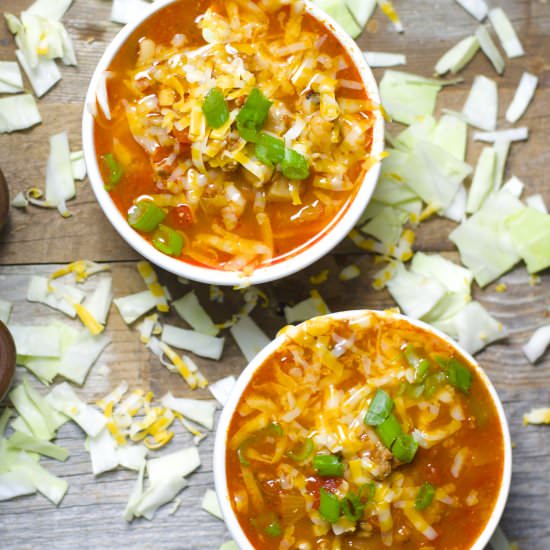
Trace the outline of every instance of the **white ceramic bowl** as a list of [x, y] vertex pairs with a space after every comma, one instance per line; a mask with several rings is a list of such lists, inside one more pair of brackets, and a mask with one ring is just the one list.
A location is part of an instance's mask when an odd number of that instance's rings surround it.
[[[251, 275], [245, 276], [241, 273], [196, 266], [168, 256], [161, 253], [128, 225], [125, 217], [121, 214], [105, 189], [96, 158], [94, 140], [94, 119], [87, 106], [95, 104], [96, 92], [101, 75], [107, 70], [112, 60], [128, 37], [150, 16], [176, 0], [160, 0], [153, 3], [144, 14], [125, 26], [116, 36], [107, 48], [94, 71], [87, 93], [83, 117], [82, 134], [83, 148], [90, 182], [99, 203], [110, 222], [131, 247], [154, 264], [176, 275], [204, 283], [222, 285], [257, 284], [280, 279], [296, 272], [313, 263], [333, 249], [346, 236], [356, 223], [366, 207], [375, 188], [380, 169], [379, 163], [373, 166], [366, 174], [354, 199], [344, 212], [340, 214], [325, 228], [321, 237], [316, 236], [313, 243], [304, 245], [302, 250], [269, 266], [258, 268]], [[354, 41], [335, 21], [311, 2], [306, 1], [306, 11], [325, 25], [339, 41], [348, 53], [358, 70], [370, 98], [376, 103], [380, 102], [377, 84], [371, 71], [362, 53]], [[379, 155], [384, 150], [384, 121], [381, 113], [377, 112], [373, 132], [372, 154]]]
[[[288, 340], [284, 335], [278, 337], [269, 344], [252, 360], [239, 377], [221, 414], [216, 433], [213, 464], [214, 470], [216, 491], [223, 516], [231, 534], [241, 550], [255, 550], [242, 530], [232, 507], [226, 477], [226, 449], [227, 435], [232, 417], [242, 395], [258, 368]], [[368, 310], [355, 310], [331, 314], [326, 316], [335, 319], [356, 319], [368, 314], [373, 314], [383, 318], [390, 318], [404, 320], [431, 333], [447, 342], [469, 361], [487, 388], [497, 410], [504, 441], [504, 463], [502, 480], [497, 500], [490, 518], [482, 532], [470, 550], [482, 550], [486, 547], [500, 520], [508, 497], [510, 487], [512, 467], [512, 449], [509, 428], [502, 404], [493, 385], [483, 370], [473, 357], [459, 347], [450, 337], [438, 330], [420, 321], [396, 313]]]

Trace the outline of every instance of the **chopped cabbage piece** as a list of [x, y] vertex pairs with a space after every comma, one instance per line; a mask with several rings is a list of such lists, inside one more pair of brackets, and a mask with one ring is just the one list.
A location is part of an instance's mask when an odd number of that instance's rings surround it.
[[194, 290], [193, 290], [174, 302], [172, 305], [180, 317], [188, 323], [192, 328], [201, 333], [212, 336], [216, 336], [220, 329], [214, 324], [212, 320], [199, 302]]
[[[435, 119], [431, 116], [421, 116], [412, 124], [395, 138], [395, 147], [404, 151], [413, 151], [419, 141], [430, 141], [437, 124]], [[385, 161], [387, 166], [392, 164], [391, 160], [383, 159], [383, 166]], [[395, 162], [399, 163], [399, 157], [397, 157]]]
[[538, 77], [528, 72], [524, 72], [521, 78], [513, 99], [506, 112], [506, 120], [512, 124], [518, 121], [524, 114], [534, 96], [538, 83]]
[[19, 454], [18, 460], [14, 463], [12, 471], [21, 473], [27, 477], [28, 481], [34, 485], [38, 491], [56, 505], [60, 503], [66, 493], [69, 484], [64, 480], [53, 475], [40, 465], [36, 463], [33, 459], [29, 458], [27, 454], [23, 452]]
[[83, 151], [82, 150], [74, 152], [70, 152], [70, 156], [73, 178], [76, 180], [84, 180], [86, 176], [87, 172]]
[[214, 419], [216, 408], [216, 402], [212, 400], [202, 400], [183, 398], [175, 398], [171, 393], [167, 393], [161, 400], [162, 405], [167, 408], [180, 413], [185, 417], [211, 430], [214, 428]]
[[61, 80], [61, 73], [55, 61], [42, 56], [39, 56], [36, 66], [31, 67], [22, 50], [16, 50], [15, 54], [27, 76], [36, 95], [39, 98], [46, 94], [55, 84]]
[[114, 302], [118, 309], [125, 323], [130, 325], [140, 317], [152, 309], [156, 307], [156, 298], [148, 289], [134, 294], [119, 298], [114, 299]]
[[525, 425], [530, 424], [540, 425], [541, 424], [550, 424], [550, 408], [546, 407], [541, 408], [537, 408], [531, 409], [531, 411], [525, 414], [523, 418], [523, 422]]
[[428, 314], [445, 295], [447, 290], [435, 279], [407, 270], [402, 263], [398, 262], [392, 278], [387, 282], [387, 287], [390, 293], [404, 313], [414, 318], [419, 319]]
[[9, 320], [13, 306], [14, 305], [10, 302], [2, 299], [0, 299], [0, 322], [7, 324]]
[[471, 354], [475, 354], [489, 344], [506, 336], [506, 333], [501, 323], [492, 317], [483, 307], [480, 303], [475, 301], [468, 304], [457, 314], [453, 320], [458, 334], [458, 341], [459, 345]]
[[[524, 183], [515, 176], [512, 176], [502, 187], [501, 189], [506, 191], [512, 195], [517, 198], [521, 197], [525, 186]], [[526, 198], [526, 203], [530, 206], [528, 202], [530, 200]]]
[[6, 407], [0, 416], [0, 439], [3, 437], [8, 423], [12, 414], [12, 409], [8, 407]]
[[[143, 321], [139, 324], [138, 328], [140, 335], [140, 339], [143, 344], [148, 344], [151, 338], [154, 333], [160, 334], [162, 332], [162, 328], [159, 322], [158, 323], [159, 316], [156, 312], [150, 315], [145, 317]], [[159, 332], [154, 332], [157, 330]]]
[[483, 52], [491, 62], [498, 74], [502, 74], [504, 72], [505, 64], [504, 60], [492, 39], [486, 27], [482, 25], [476, 30], [475, 35]]
[[72, 318], [76, 318], [76, 312], [74, 304], [82, 302], [85, 296], [83, 292], [74, 287], [57, 282], [49, 281], [46, 277], [36, 276], [32, 276], [28, 286], [26, 299], [31, 302], [37, 302], [51, 307], [64, 313]]
[[529, 273], [536, 273], [550, 266], [550, 215], [541, 212], [529, 207], [527, 207], [522, 210], [517, 210], [506, 217], [505, 221], [505, 225], [512, 242], [519, 254], [527, 264], [527, 269]]
[[462, 221], [465, 217], [466, 213], [467, 196], [467, 192], [465, 186], [461, 183], [455, 196], [452, 201], [446, 209], [440, 212], [440, 215], [458, 223]]
[[33, 452], [61, 461], [65, 461], [69, 455], [69, 451], [65, 448], [24, 433], [15, 431], [7, 440], [8, 447], [14, 449]]
[[111, 342], [111, 338], [105, 334], [95, 335], [91, 334], [88, 330], [80, 330], [73, 341], [63, 353], [58, 366], [58, 374], [79, 385], [83, 384], [91, 368], [95, 363], [103, 351]]
[[479, 74], [475, 78], [468, 97], [463, 108], [462, 113], [468, 123], [471, 125], [486, 131], [494, 131], [496, 128], [498, 109], [498, 89], [495, 81]]
[[202, 509], [206, 511], [215, 517], [219, 519], [223, 520], [223, 516], [220, 509], [216, 493], [213, 489], [207, 489], [203, 497], [201, 504]]
[[63, 360], [65, 353], [77, 338], [79, 332], [67, 324], [56, 321], [51, 325], [58, 329], [59, 333], [61, 350], [59, 358], [31, 357], [18, 357], [18, 362], [22, 364], [45, 384], [50, 384], [55, 377], [59, 374], [59, 367]]
[[237, 379], [233, 376], [228, 376], [217, 381], [213, 383], [209, 384], [208, 388], [211, 393], [220, 405], [224, 406], [228, 399], [231, 392], [234, 387]]
[[30, 431], [31, 435], [39, 439], [48, 441], [54, 437], [56, 429], [54, 419], [52, 414], [44, 415], [42, 407], [43, 403], [37, 404], [26, 391], [28, 387], [24, 384], [20, 384], [10, 392], [9, 396], [13, 405]]
[[23, 82], [21, 72], [17, 63], [10, 61], [0, 61], [0, 94], [11, 93], [17, 93], [23, 91]]
[[441, 117], [428, 140], [432, 142], [437, 146], [445, 150], [459, 160], [464, 161], [466, 156], [467, 140], [467, 127], [466, 123], [455, 116], [447, 114]]
[[463, 39], [449, 50], [438, 60], [435, 66], [435, 73], [438, 75], [443, 75], [449, 72], [454, 74], [463, 69], [473, 58], [479, 49], [480, 44], [476, 36], [471, 35]]
[[304, 300], [291, 307], [292, 306], [285, 306], [284, 311], [285, 317], [287, 324], [291, 324], [307, 320], [320, 315], [324, 315], [331, 312], [328, 307], [320, 295], [317, 290], [312, 290], [310, 298]]
[[113, 298], [112, 285], [112, 278], [110, 275], [101, 279], [93, 293], [86, 299], [85, 304], [86, 309], [93, 317], [96, 321], [105, 326]]
[[18, 355], [41, 357], [59, 357], [61, 352], [60, 345], [60, 337], [58, 328], [52, 325], [48, 326], [27, 326], [10, 324], [8, 328], [15, 342], [16, 350]]
[[338, 276], [339, 280], [343, 281], [347, 281], [352, 280], [360, 276], [361, 271], [359, 267], [355, 264], [350, 264], [341, 270]]
[[491, 147], [484, 147], [478, 160], [470, 188], [466, 208], [467, 213], [473, 213], [479, 210], [492, 191], [495, 179], [496, 157], [496, 151]]
[[152, 485], [155, 485], [172, 478], [183, 478], [191, 473], [201, 465], [201, 461], [197, 447], [191, 446], [147, 461], [146, 466], [149, 479]]
[[546, 326], [539, 327], [532, 335], [527, 343], [522, 348], [524, 353], [530, 362], [534, 363], [543, 355], [550, 343], [550, 325], [544, 325]]
[[473, 139], [476, 141], [488, 142], [493, 143], [499, 141], [506, 141], [510, 142], [519, 141], [523, 141], [528, 139], [529, 132], [527, 127], [520, 127], [492, 132], [474, 132]]
[[459, 4], [470, 14], [481, 22], [487, 15], [488, 13], [488, 6], [484, 0], [454, 0]]
[[254, 321], [254, 320], [247, 315], [243, 315], [234, 325], [230, 327], [230, 331], [237, 344], [247, 361], [250, 361], [271, 341]]
[[27, 10], [27, 12], [36, 15], [49, 19], [61, 20], [65, 13], [71, 5], [73, 0], [36, 0]]
[[356, 20], [346, 2], [339, 0], [314, 0], [315, 3], [326, 13], [339, 23], [346, 32], [353, 38], [357, 38], [361, 33], [363, 29]]
[[520, 257], [511, 239], [504, 222], [505, 218], [525, 208], [521, 202], [511, 194], [501, 190], [490, 197], [477, 212], [452, 232], [449, 237], [456, 245], [460, 251], [462, 263], [468, 267], [473, 273], [476, 281], [482, 288], [510, 269], [519, 261]]
[[413, 153], [409, 155], [406, 184], [421, 198], [429, 205], [436, 209], [445, 209], [450, 205], [459, 189], [460, 184], [472, 171], [470, 166], [438, 146], [426, 141], [419, 141]]
[[123, 516], [126, 521], [131, 522], [134, 516], [136, 508], [140, 501], [143, 494], [143, 481], [146, 465], [144, 461], [139, 470], [138, 477], [134, 486], [131, 493], [124, 512]]
[[145, 462], [145, 460], [147, 453], [147, 448], [142, 445], [125, 445], [117, 447], [116, 451], [117, 453], [119, 465], [127, 469], [138, 471]]
[[494, 8], [489, 11], [488, 16], [491, 23], [498, 37], [505, 52], [509, 58], [513, 58], [523, 56], [525, 52], [511, 23], [505, 12], [500, 8]]
[[[373, 236], [388, 248], [397, 244], [401, 236], [403, 227], [408, 218], [407, 214], [392, 207], [384, 207], [378, 214], [371, 219], [368, 223], [361, 227], [362, 232]], [[319, 315], [318, 311], [315, 315]], [[287, 322], [292, 322], [287, 319]]]
[[380, 84], [380, 91], [383, 107], [391, 118], [404, 124], [412, 124], [421, 116], [433, 115], [437, 96], [442, 86], [438, 81], [399, 71], [387, 70]]
[[90, 454], [93, 475], [96, 476], [104, 472], [112, 470], [118, 467], [119, 463], [119, 458], [117, 453], [116, 442], [107, 428], [103, 428], [96, 436], [87, 438], [86, 441], [87, 448]]
[[357, 23], [363, 29], [367, 24], [375, 9], [377, 4], [376, 0], [344, 0], [353, 17]]
[[26, 474], [27, 473], [16, 469], [12, 471], [8, 471], [4, 473], [0, 473], [0, 501], [8, 500], [20, 496], [32, 494], [36, 492], [35, 484], [31, 481], [30, 476]]
[[227, 541], [222, 544], [219, 549], [220, 550], [239, 550], [239, 548], [237, 544], [234, 541], [230, 540], [232, 541]]
[[196, 331], [181, 328], [171, 325], [165, 324], [163, 326], [161, 338], [163, 342], [171, 346], [193, 352], [197, 355], [217, 360], [222, 356], [225, 339], [224, 337], [215, 337]]
[[149, 520], [152, 520], [158, 508], [174, 499], [177, 495], [187, 484], [186, 480], [177, 476], [164, 479], [155, 484], [151, 484], [143, 493], [139, 502], [135, 508], [134, 515], [137, 517], [144, 517]]
[[54, 387], [47, 398], [48, 402], [51, 406], [77, 423], [89, 436], [93, 437], [97, 436], [106, 425], [106, 419], [99, 411], [81, 401], [69, 384], [65, 382]]
[[126, 24], [130, 22], [134, 19], [142, 15], [151, 5], [149, 2], [142, 0], [113, 0], [112, 5], [110, 20], [115, 23]]
[[25, 208], [28, 206], [29, 202], [26, 198], [24, 192], [18, 192], [14, 198], [11, 202], [11, 206], [15, 207], [16, 208]]
[[369, 66], [373, 68], [381, 68], [397, 66], [401, 65], [405, 65], [407, 62], [406, 56], [403, 54], [389, 53], [384, 52], [366, 51], [364, 55]]
[[15, 131], [27, 129], [42, 122], [42, 119], [33, 96], [29, 94], [21, 94], [12, 96], [0, 98], [0, 133], [9, 133]]
[[[544, 199], [541, 194], [535, 194], [530, 196], [525, 199], [526, 205], [542, 213], [547, 214], [548, 212]], [[1, 311], [1, 302], [0, 304], [0, 313]], [[0, 314], [0, 321], [1, 319], [1, 312]]]
[[75, 195], [75, 186], [73, 178], [69, 144], [67, 132], [61, 132], [50, 137], [50, 152], [47, 163], [46, 182], [46, 190], [45, 188], [46, 201], [57, 206], [61, 213], [63, 214], [62, 208], [66, 200], [72, 199]]
[[[112, 73], [108, 71], [105, 71], [99, 76], [96, 88], [96, 97], [97, 103], [101, 109], [104, 115], [107, 120], [111, 120], [111, 116], [107, 86], [107, 81], [112, 75]], [[91, 114], [95, 117], [97, 114], [96, 106], [95, 102], [92, 104], [88, 104], [87, 107]]]

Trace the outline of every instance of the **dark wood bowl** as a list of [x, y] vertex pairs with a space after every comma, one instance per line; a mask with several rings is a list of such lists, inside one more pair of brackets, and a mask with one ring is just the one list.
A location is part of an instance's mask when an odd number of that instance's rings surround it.
[[16, 361], [16, 351], [13, 339], [5, 324], [0, 321], [0, 402], [5, 396], [9, 389], [15, 373]]

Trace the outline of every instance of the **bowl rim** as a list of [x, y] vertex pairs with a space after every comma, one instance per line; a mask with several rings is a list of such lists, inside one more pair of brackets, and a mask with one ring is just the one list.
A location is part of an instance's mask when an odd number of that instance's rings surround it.
[[[484, 528], [469, 550], [483, 550], [491, 538], [502, 516], [510, 490], [512, 470], [512, 451], [510, 431], [504, 408], [495, 388], [488, 376], [476, 360], [445, 333], [423, 322], [395, 312], [366, 309], [351, 310], [328, 314], [322, 317], [338, 320], [345, 319], [357, 319], [370, 315], [385, 319], [404, 320], [416, 327], [421, 328], [442, 339], [464, 356], [474, 368], [488, 390], [497, 411], [503, 436], [504, 460], [501, 482], [497, 498], [490, 516]], [[242, 529], [232, 507], [226, 480], [226, 444], [227, 434], [231, 420], [242, 395], [255, 373], [268, 358], [288, 340], [287, 336], [280, 334], [258, 353], [241, 373], [224, 406], [216, 428], [213, 460], [213, 464], [216, 492], [219, 504], [228, 529], [241, 550], [255, 550]], [[305, 322], [296, 326], [302, 327]]]
[[[121, 237], [136, 251], [156, 265], [176, 275], [199, 282], [227, 286], [258, 284], [278, 280], [302, 270], [328, 253], [347, 236], [356, 224], [371, 198], [377, 182], [381, 167], [379, 161], [370, 167], [364, 176], [354, 196], [322, 231], [287, 258], [283, 258], [270, 265], [257, 268], [249, 275], [236, 271], [228, 271], [195, 265], [163, 254], [130, 227], [104, 188], [95, 153], [94, 132], [94, 112], [96, 93], [100, 79], [123, 44], [142, 23], [156, 12], [179, 0], [160, 0], [153, 3], [141, 14], [121, 29], [107, 47], [95, 69], [86, 94], [82, 120], [82, 143], [89, 181], [98, 202], [107, 218]], [[376, 104], [381, 104], [378, 86], [373, 74], [356, 42], [329, 16], [309, 0], [305, 0], [305, 10], [332, 33], [346, 51], [356, 67], [370, 99]], [[380, 109], [375, 109], [371, 155], [380, 156], [384, 149], [384, 118]]]

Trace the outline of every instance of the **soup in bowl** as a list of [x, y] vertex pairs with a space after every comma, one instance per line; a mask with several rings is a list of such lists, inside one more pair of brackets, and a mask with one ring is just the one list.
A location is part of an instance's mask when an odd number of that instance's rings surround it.
[[395, 313], [364, 310], [341, 313], [315, 318], [298, 326], [289, 326], [246, 367], [221, 415], [216, 438], [214, 464], [216, 487], [222, 511], [232, 534], [241, 549], [417, 549], [483, 549], [497, 526], [508, 495], [511, 473], [511, 442], [506, 419], [495, 389], [475, 360], [439, 331]]
[[253, 284], [276, 279], [301, 269], [332, 249], [356, 223], [375, 187], [383, 145], [383, 121], [376, 84], [360, 50], [350, 37], [317, 7], [307, 1], [259, 0], [199, 0], [156, 1], [143, 19], [126, 26], [107, 49], [91, 80], [83, 122], [83, 144], [93, 190], [111, 223], [136, 250], [167, 270], [200, 281], [219, 284], [238, 284], [246, 276]]

